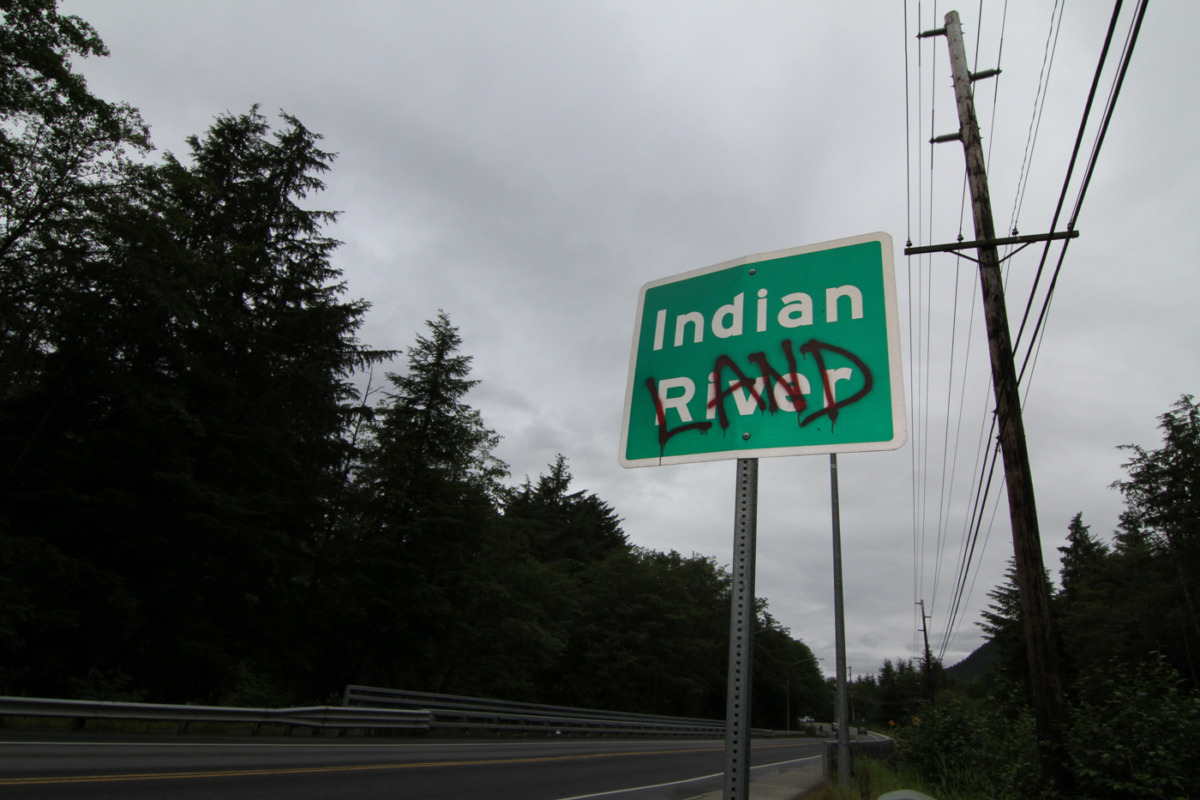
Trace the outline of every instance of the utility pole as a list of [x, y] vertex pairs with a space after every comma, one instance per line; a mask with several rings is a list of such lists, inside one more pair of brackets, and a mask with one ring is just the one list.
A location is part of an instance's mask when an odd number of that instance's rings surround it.
[[1027, 651], [1042, 777], [1060, 791], [1070, 791], [1072, 780], [1062, 749], [1066, 714], [1061, 663], [1050, 614], [1050, 604], [1020, 402], [981, 139], [973, 101], [972, 80], [986, 75], [972, 75], [968, 67], [958, 12], [951, 11], [945, 15], [945, 28], [920, 35], [947, 35], [960, 127], [958, 135], [938, 137], [933, 141], [961, 140], [964, 148], [977, 243], [977, 251], [992, 372], [1000, 444], [1003, 457], [1023, 623]]
[[927, 621], [930, 617], [925, 614], [925, 605], [922, 598], [919, 603], [921, 609], [922, 623], [922, 629], [924, 640], [924, 665], [928, 687], [930, 703], [935, 705], [935, 684], [933, 672], [933, 661], [930, 647], [928, 634]]
[[833, 564], [834, 580], [836, 683], [836, 698], [835, 721], [837, 725], [837, 756], [838, 782], [840, 786], [849, 786], [852, 775], [851, 754], [849, 729], [850, 720], [846, 656], [840, 521], [840, 506], [837, 459], [836, 454], [830, 454]]

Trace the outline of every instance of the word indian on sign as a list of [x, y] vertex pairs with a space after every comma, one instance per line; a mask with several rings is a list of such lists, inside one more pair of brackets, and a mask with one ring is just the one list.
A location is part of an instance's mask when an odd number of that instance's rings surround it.
[[895, 283], [890, 235], [878, 233], [738, 259], [645, 284], [640, 293], [625, 404], [620, 459], [625, 468], [722, 459], [896, 449], [906, 440]]

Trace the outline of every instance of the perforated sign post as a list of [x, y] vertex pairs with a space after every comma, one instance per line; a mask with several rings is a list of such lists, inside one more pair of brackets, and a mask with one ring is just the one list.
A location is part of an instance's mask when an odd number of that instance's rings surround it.
[[906, 437], [891, 238], [884, 232], [743, 258], [651, 282], [641, 289], [625, 401], [620, 460], [624, 467], [653, 466], [722, 459], [895, 449]]
[[[830, 453], [833, 494], [835, 608], [838, 648], [839, 709], [844, 705], [844, 645], [841, 615], [840, 534], [836, 480], [836, 453], [897, 449], [906, 439], [892, 242], [887, 234], [877, 233], [738, 259], [648, 283], [640, 292], [626, 393], [619, 459], [623, 467], [642, 467], [725, 459], [738, 460], [727, 704], [725, 799], [749, 798], [750, 714], [758, 457]], [[839, 747], [849, 723], [841, 719]]]

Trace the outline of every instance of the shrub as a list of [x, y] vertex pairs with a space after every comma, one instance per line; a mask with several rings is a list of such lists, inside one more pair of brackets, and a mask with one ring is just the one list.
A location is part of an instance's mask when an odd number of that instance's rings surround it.
[[1091, 671], [1080, 684], [1067, 741], [1080, 796], [1100, 799], [1137, 798], [1177, 798], [1200, 797], [1200, 759], [1196, 759], [1196, 743], [1200, 741], [1200, 696], [1180, 690], [1181, 679], [1162, 656], [1155, 655], [1141, 665], [1129, 666], [1114, 662], [1104, 669]]
[[944, 696], [937, 706], [927, 706], [902, 733], [899, 743], [898, 756], [900, 764], [915, 770], [928, 781], [948, 793], [977, 793], [1000, 800], [1036, 796], [1038, 772], [1033, 721], [1028, 711], [1020, 711], [1016, 716], [1004, 715], [997, 704], [954, 696]]

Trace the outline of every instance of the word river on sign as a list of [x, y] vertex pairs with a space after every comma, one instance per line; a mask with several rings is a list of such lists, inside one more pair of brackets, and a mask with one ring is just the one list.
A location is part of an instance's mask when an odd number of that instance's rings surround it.
[[[782, 373], [771, 366], [764, 351], [750, 354], [748, 360], [760, 374], [752, 378], [728, 355], [719, 356], [708, 377], [706, 415], [708, 420], [717, 419], [722, 430], [728, 430], [730, 423], [726, 401], [732, 398], [739, 416], [765, 411], [772, 414], [782, 411], [796, 414], [798, 425], [803, 428], [824, 415], [835, 424], [840, 410], [857, 402], [867, 395], [873, 387], [873, 377], [867, 365], [849, 350], [812, 339], [794, 350], [791, 340], [784, 340], [781, 345], [788, 372]], [[671, 437], [692, 430], [706, 432], [715, 424], [710, 421], [694, 421], [688, 406], [695, 394], [694, 381], [685, 376], [658, 380], [648, 376], [645, 385], [653, 399], [660, 447], [664, 450]], [[810, 380], [797, 370], [796, 351], [803, 357], [812, 356], [822, 385], [823, 408], [804, 414], [809, 405], [806, 396], [812, 393]], [[864, 378], [858, 390], [843, 400], [837, 400], [835, 387], [838, 382], [850, 380], [854, 373], [852, 367], [826, 368], [826, 353], [834, 353], [852, 362]], [[668, 425], [667, 410], [677, 414], [681, 423], [673, 428]], [[724, 380], [728, 372], [733, 379]]]

